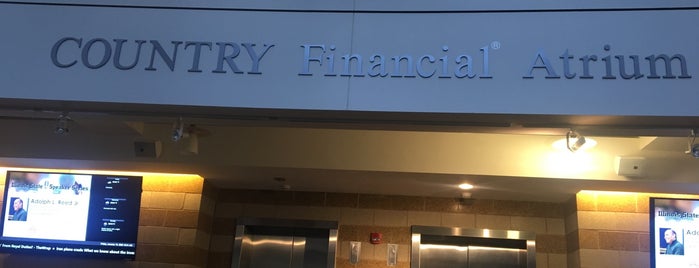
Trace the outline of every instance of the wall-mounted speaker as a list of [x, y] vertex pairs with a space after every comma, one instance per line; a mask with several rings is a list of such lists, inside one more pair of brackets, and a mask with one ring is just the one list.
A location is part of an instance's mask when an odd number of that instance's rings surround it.
[[135, 141], [134, 144], [134, 154], [136, 157], [157, 158], [160, 156], [162, 149], [162, 141]]
[[616, 160], [615, 167], [616, 174], [620, 176], [633, 177], [642, 177], [644, 174], [645, 158], [641, 157], [634, 157], [618, 156], [614, 159]]

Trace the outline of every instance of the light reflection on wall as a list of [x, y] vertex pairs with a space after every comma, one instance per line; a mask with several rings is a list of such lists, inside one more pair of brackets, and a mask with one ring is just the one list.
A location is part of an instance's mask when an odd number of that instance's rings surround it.
[[582, 190], [578, 193], [580, 194], [591, 195], [610, 195], [614, 196], [625, 195], [629, 195], [638, 194], [634, 192], [612, 191], [604, 191], [586, 190]]
[[574, 153], [569, 151], [551, 151], [546, 156], [542, 164], [542, 169], [552, 176], [561, 177], [579, 177], [584, 174], [598, 171], [601, 165], [595, 161], [594, 155], [589, 152], [583, 151], [579, 151]]
[[596, 204], [601, 202], [608, 203], [614, 203], [618, 204], [632, 198], [642, 198], [646, 200], [650, 197], [675, 198], [686, 198], [695, 199], [699, 197], [698, 195], [684, 194], [660, 193], [646, 193], [634, 192], [612, 191], [581, 190], [575, 195], [579, 203]]
[[[204, 179], [198, 175], [192, 174], [159, 173], [151, 172], [138, 172], [128, 171], [106, 170], [86, 170], [64, 169], [27, 168], [0, 167], [0, 176], [6, 175], [8, 170], [41, 172], [54, 173], [66, 173], [89, 174], [103, 174], [112, 175], [135, 176], [140, 176], [144, 177], [144, 183], [153, 182], [158, 184], [168, 183], [172, 184], [173, 183], [177, 184], [178, 182], [187, 183], [195, 182], [197, 184], [202, 184]], [[0, 185], [4, 185], [5, 179], [0, 180]]]

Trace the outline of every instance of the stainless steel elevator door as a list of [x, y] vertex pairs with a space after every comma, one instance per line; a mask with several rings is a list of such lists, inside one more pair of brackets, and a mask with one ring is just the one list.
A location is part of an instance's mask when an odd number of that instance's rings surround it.
[[490, 247], [471, 246], [439, 245], [423, 244], [420, 247], [420, 268], [527, 268], [526, 257], [526, 250], [516, 249], [510, 249]]
[[242, 251], [240, 265], [241, 268], [326, 268], [328, 259], [328, 231], [297, 228], [269, 227], [250, 227], [243, 240]]
[[468, 267], [468, 246], [442, 245], [438, 245], [422, 244], [420, 247], [420, 268], [464, 268]]
[[246, 261], [248, 266], [242, 266], [250, 268], [277, 267], [289, 267], [292, 260], [293, 237], [264, 235], [249, 235], [245, 242], [249, 242], [250, 244], [243, 247], [248, 251], [246, 255], [250, 258]]
[[508, 230], [471, 229], [450, 227], [412, 226], [411, 231], [411, 268], [527, 268], [536, 268], [535, 249], [535, 233]]
[[518, 249], [499, 248], [491, 247], [485, 247], [469, 246], [469, 257], [468, 268], [527, 268], [526, 257], [526, 250]]

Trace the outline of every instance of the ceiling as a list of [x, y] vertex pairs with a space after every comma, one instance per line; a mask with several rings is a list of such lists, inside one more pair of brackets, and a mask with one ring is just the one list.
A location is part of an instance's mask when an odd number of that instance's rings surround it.
[[[690, 130], [699, 124], [698, 117], [609, 116], [457, 114], [427, 114], [241, 109], [62, 102], [41, 102], [26, 100], [1, 100], [0, 121], [6, 130], [1, 136], [0, 164], [13, 167], [39, 167], [69, 169], [99, 169], [199, 174], [219, 188], [237, 188], [449, 197], [460, 197], [462, 191], [454, 186], [462, 182], [470, 182], [477, 187], [471, 191], [473, 198], [559, 202], [567, 201], [579, 190], [695, 193], [699, 191], [699, 160], [685, 154]], [[584, 153], [557, 152], [549, 145], [572, 128], [598, 141], [598, 146]], [[197, 154], [187, 153], [188, 137], [174, 143], [171, 138], [173, 125], [180, 117], [186, 126], [194, 125], [200, 130]], [[642, 176], [619, 176], [616, 171], [617, 157], [642, 159]], [[134, 142], [163, 144], [157, 157], [135, 156]], [[54, 135], [56, 117], [66, 113], [71, 119], [69, 135]]]

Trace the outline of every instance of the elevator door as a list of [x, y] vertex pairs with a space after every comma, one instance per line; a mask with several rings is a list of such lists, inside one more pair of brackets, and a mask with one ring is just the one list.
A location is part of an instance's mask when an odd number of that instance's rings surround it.
[[420, 268], [527, 268], [526, 257], [526, 251], [521, 249], [512, 249], [491, 247], [473, 246], [437, 245], [423, 244], [420, 248]]
[[412, 226], [411, 268], [535, 268], [535, 234], [517, 231], [480, 229], [474, 229], [422, 226]]
[[248, 226], [243, 240], [240, 268], [326, 268], [328, 259], [328, 230], [296, 228], [290, 227], [274, 227]]

